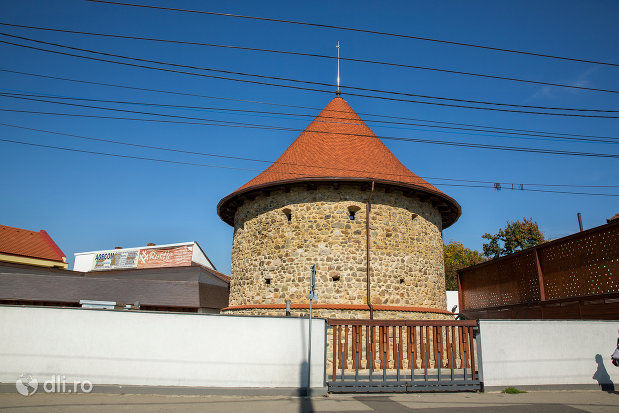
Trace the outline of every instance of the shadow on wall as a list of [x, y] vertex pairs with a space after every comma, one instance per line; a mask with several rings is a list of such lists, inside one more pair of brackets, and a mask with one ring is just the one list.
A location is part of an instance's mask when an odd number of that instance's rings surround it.
[[307, 358], [308, 350], [308, 346], [306, 345], [306, 341], [309, 337], [309, 333], [304, 329], [304, 323], [301, 322], [301, 341], [302, 345], [301, 348], [303, 360], [301, 364], [299, 382], [298, 395], [300, 396], [299, 401], [299, 413], [313, 413], [314, 410], [311, 398], [311, 388], [308, 381], [308, 374], [309, 364]]
[[597, 381], [600, 386], [602, 391], [605, 391], [611, 393], [615, 393], [615, 387], [604, 365], [603, 358], [600, 354], [596, 354], [595, 359], [597, 365], [597, 369], [594, 374], [592, 378]]

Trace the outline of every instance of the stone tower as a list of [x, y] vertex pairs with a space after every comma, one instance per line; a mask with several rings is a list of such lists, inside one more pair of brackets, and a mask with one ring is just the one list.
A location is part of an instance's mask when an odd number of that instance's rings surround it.
[[358, 116], [343, 98], [336, 96], [275, 162], [259, 175], [220, 201], [217, 211], [222, 220], [234, 227], [231, 276], [230, 304], [225, 313], [285, 315], [285, 300], [291, 300], [293, 316], [307, 312], [310, 266], [316, 265], [316, 290], [319, 298], [314, 304], [317, 317], [378, 318], [441, 318], [446, 314], [442, 230], [455, 222], [460, 214], [460, 206], [456, 201], [407, 169]]

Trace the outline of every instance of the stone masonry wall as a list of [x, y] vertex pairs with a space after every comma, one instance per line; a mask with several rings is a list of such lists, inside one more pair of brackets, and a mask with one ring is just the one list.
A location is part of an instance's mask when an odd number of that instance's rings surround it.
[[[230, 306], [252, 304], [282, 304], [288, 299], [295, 303], [306, 303], [309, 285], [310, 267], [316, 264], [316, 289], [319, 303], [348, 304], [366, 304], [366, 219], [365, 204], [370, 192], [355, 185], [341, 184], [338, 188], [325, 184], [313, 189], [294, 187], [287, 192], [280, 190], [260, 194], [252, 201], [245, 201], [236, 211], [232, 256]], [[399, 191], [386, 192], [379, 187], [373, 193], [370, 217], [371, 285], [371, 304], [445, 308], [445, 293], [441, 217], [439, 211], [430, 204], [415, 197], [406, 197]], [[349, 207], [356, 210], [354, 220], [350, 219]]]

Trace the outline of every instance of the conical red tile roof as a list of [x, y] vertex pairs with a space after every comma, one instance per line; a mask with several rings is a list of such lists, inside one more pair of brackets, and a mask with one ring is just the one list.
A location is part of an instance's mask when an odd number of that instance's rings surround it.
[[343, 98], [335, 97], [313, 121], [271, 166], [221, 201], [218, 207], [219, 216], [232, 225], [230, 217], [223, 213], [222, 206], [238, 195], [273, 185], [279, 185], [296, 181], [352, 180], [375, 181], [413, 188], [436, 195], [454, 206], [457, 211], [456, 216], [448, 224], [454, 223], [460, 212], [460, 207], [455, 201], [405, 167], [361, 119]]

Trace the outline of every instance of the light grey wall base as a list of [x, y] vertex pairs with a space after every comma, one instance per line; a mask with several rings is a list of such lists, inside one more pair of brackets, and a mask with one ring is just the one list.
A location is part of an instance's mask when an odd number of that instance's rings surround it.
[[[307, 389], [303, 388], [241, 388], [205, 387], [163, 386], [112, 385], [93, 384], [93, 389], [91, 393], [108, 394], [149, 394], [172, 395], [211, 395], [234, 396], [307, 396]], [[15, 383], [0, 383], [0, 393], [17, 393]], [[323, 396], [327, 394], [327, 387], [321, 388], [312, 388], [310, 396]], [[37, 393], [43, 393], [42, 389], [40, 386]]]
[[[528, 391], [550, 391], [573, 390], [593, 390], [606, 391], [606, 384], [603, 390], [602, 385], [596, 384], [557, 384], [555, 385], [519, 385], [509, 386], [510, 387], [514, 387], [519, 390]], [[484, 392], [499, 392], [503, 390], [508, 386], [484, 386], [483, 389]], [[619, 390], [619, 383], [614, 387]]]

